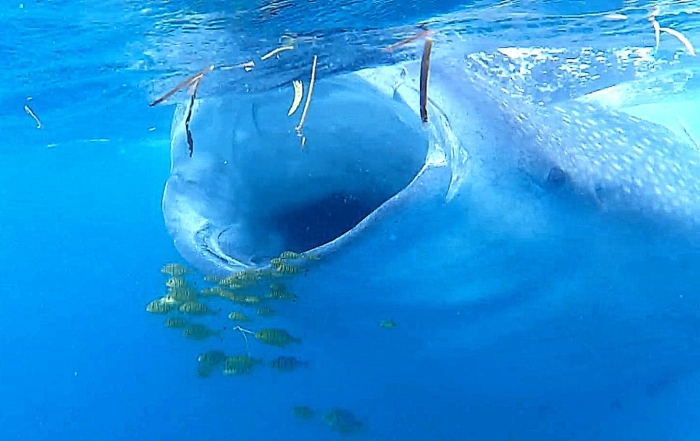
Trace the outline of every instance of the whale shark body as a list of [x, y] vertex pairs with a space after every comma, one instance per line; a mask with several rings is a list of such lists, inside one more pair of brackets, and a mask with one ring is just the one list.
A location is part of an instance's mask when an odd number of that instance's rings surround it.
[[[353, 362], [353, 379], [346, 379], [337, 387], [351, 395], [360, 382], [376, 382], [411, 402], [441, 391], [454, 398], [453, 411], [469, 422], [470, 432], [455, 428], [444, 439], [462, 439], [466, 433], [500, 439], [512, 432], [487, 422], [475, 429], [485, 412], [509, 416], [503, 426], [535, 431], [537, 438], [576, 439], [575, 430], [561, 422], [600, 420], [639, 396], [648, 398], [700, 367], [700, 300], [695, 272], [700, 266], [697, 244], [700, 215], [700, 152], [690, 141], [660, 125], [589, 102], [567, 101], [537, 106], [494, 81], [462, 55], [436, 53], [430, 68], [428, 126], [419, 119], [419, 62], [408, 62], [318, 80], [302, 131], [305, 145], [294, 129], [300, 120], [286, 116], [291, 94], [287, 87], [254, 94], [230, 94], [195, 101], [189, 123], [195, 150], [190, 158], [184, 121], [188, 106], [179, 106], [172, 127], [172, 167], [163, 198], [164, 220], [181, 255], [204, 273], [222, 276], [247, 268], [264, 268], [283, 251], [308, 252], [320, 260], [305, 262], [308, 271], [289, 280], [300, 300], [285, 311], [289, 326], [309, 343], [310, 353], [343, 367]], [[557, 430], [531, 415], [554, 407], [560, 409]], [[390, 338], [375, 323], [388, 316], [399, 325]], [[363, 362], [341, 342], [361, 344]], [[592, 416], [576, 412], [579, 408], [595, 409]]]

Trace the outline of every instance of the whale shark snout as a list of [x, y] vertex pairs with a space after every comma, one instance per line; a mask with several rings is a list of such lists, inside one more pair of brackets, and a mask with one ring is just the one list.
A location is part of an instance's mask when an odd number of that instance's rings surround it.
[[309, 332], [323, 335], [344, 330], [358, 340], [376, 338], [363, 320], [366, 309], [393, 318], [402, 325], [401, 340], [415, 352], [411, 380], [458, 382], [447, 373], [466, 365], [471, 375], [458, 383], [477, 398], [508, 397], [514, 390], [534, 396], [596, 393], [615, 390], [668, 375], [686, 373], [700, 361], [696, 329], [700, 329], [694, 269], [700, 264], [697, 248], [700, 153], [691, 144], [658, 125], [586, 103], [562, 102], [543, 107], [533, 105], [454, 57], [433, 57], [429, 91], [429, 126], [422, 125], [418, 112], [418, 62], [372, 69], [318, 81], [303, 132], [307, 142], [303, 147], [295, 130], [299, 119], [286, 117], [292, 88], [245, 95], [233, 94], [196, 101], [191, 122], [195, 153], [190, 158], [184, 128], [185, 108], [179, 108], [172, 124], [172, 170], [163, 197], [164, 219], [180, 253], [203, 273], [222, 276], [249, 267], [265, 267], [280, 251], [314, 251], [322, 258], [308, 274], [290, 282], [300, 295], [291, 316]]

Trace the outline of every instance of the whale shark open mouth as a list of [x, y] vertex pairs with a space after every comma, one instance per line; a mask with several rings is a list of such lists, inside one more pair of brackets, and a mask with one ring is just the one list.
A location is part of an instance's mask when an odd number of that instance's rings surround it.
[[412, 107], [353, 74], [317, 81], [302, 132], [295, 131], [301, 112], [287, 116], [292, 96], [291, 86], [261, 93], [209, 98], [195, 102], [189, 124], [194, 152], [190, 158], [184, 122], [187, 106], [179, 106], [173, 123], [171, 175], [163, 196], [163, 210], [167, 226], [180, 253], [202, 271], [213, 273], [266, 264], [283, 251], [304, 252], [322, 247], [353, 231], [364, 220], [409, 187], [430, 163], [445, 165], [445, 154], [436, 139], [436, 130], [427, 130]]

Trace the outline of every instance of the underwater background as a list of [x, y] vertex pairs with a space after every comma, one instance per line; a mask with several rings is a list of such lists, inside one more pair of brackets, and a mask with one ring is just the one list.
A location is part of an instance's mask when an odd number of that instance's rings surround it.
[[[218, 66], [207, 78], [216, 88], [201, 87], [202, 97], [225, 90], [262, 90], [287, 82], [301, 71], [308, 72], [310, 61], [277, 69], [260, 67], [253, 82], [243, 69], [217, 84], [219, 66], [234, 66], [275, 47], [284, 32], [315, 38], [314, 51], [335, 62], [320, 65], [319, 75], [345, 72], [420, 57], [420, 45], [409, 45], [390, 53], [378, 50], [415, 33], [417, 23], [474, 45], [475, 51], [514, 46], [566, 48], [576, 52], [588, 46], [605, 52], [627, 46], [654, 48], [654, 34], [648, 20], [649, 10], [660, 3], [665, 9], [658, 19], [700, 45], [697, 29], [699, 2], [561, 1], [203, 1], [14, 1], [0, 4], [0, 97], [2, 146], [0, 172], [0, 440], [206, 440], [345, 439], [321, 421], [305, 421], [291, 409], [305, 405], [322, 414], [336, 407], [350, 409], [368, 427], [350, 437], [381, 440], [438, 439], [445, 440], [492, 439], [489, 428], [513, 426], [512, 439], [591, 439], [590, 427], [558, 426], [568, 416], [549, 420], [536, 413], [484, 403], [466, 415], [460, 404], [464, 398], [448, 388], [432, 390], [411, 387], [411, 379], [397, 369], [381, 373], [403, 387], [388, 389], [352, 375], [353, 362], [380, 371], [386, 367], [376, 355], [392, 344], [389, 335], [398, 329], [377, 329], [375, 349], [357, 345], [352, 336], [328, 330], [330, 342], [352, 355], [336, 364], [313, 363], [286, 375], [267, 368], [248, 376], [199, 378], [197, 358], [206, 351], [243, 346], [243, 337], [230, 331], [226, 338], [192, 341], [163, 326], [163, 317], [146, 313], [146, 304], [165, 293], [164, 263], [182, 262], [164, 225], [160, 199], [170, 171], [170, 129], [174, 106], [148, 104], [183, 79], [210, 65]], [[687, 428], [677, 429], [691, 440], [700, 437], [697, 402], [685, 403]], [[638, 430], [625, 438], [627, 421], [600, 439], [677, 439]], [[671, 64], [685, 48], [677, 41], [667, 38], [655, 55]], [[605, 14], [626, 14], [627, 20], [606, 20]], [[647, 418], [664, 420], [662, 411]], [[452, 13], [449, 22], [435, 18]]]

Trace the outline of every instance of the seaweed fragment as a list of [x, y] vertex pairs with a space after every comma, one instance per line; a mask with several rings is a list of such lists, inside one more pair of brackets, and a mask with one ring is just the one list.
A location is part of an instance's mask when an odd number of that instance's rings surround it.
[[421, 61], [420, 82], [420, 115], [423, 123], [428, 123], [427, 103], [428, 83], [430, 63], [430, 58], [432, 46], [432, 39], [426, 37]]

